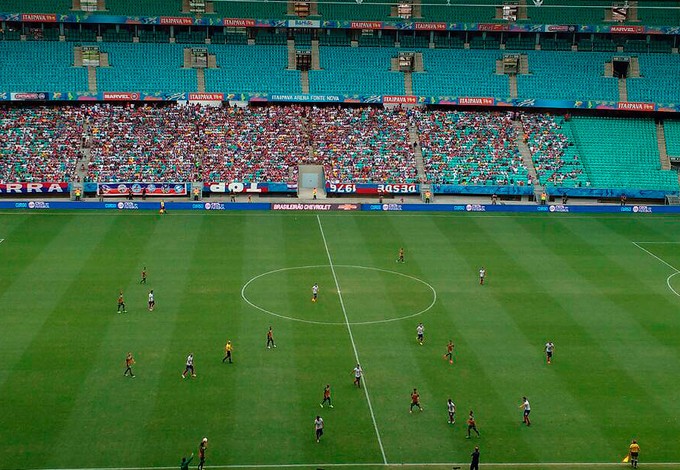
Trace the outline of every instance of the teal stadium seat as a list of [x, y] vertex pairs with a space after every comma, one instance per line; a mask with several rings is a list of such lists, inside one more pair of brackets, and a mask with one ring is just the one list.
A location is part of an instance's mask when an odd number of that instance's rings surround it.
[[680, 57], [676, 54], [647, 54], [639, 56], [640, 73], [642, 77], [636, 78], [629, 78], [627, 80], [628, 101], [637, 101], [663, 103], [680, 103]]
[[236, 45], [224, 46], [212, 45], [208, 47], [209, 53], [216, 56], [218, 69], [206, 69], [205, 75], [206, 85], [206, 91], [213, 92], [275, 93], [280, 94], [301, 93], [300, 72], [296, 70], [286, 70], [287, 62], [287, 50], [286, 46]]
[[666, 141], [667, 151], [668, 155], [674, 157], [680, 157], [680, 121], [676, 120], [664, 120], [664, 128]]
[[27, 92], [80, 91], [88, 91], [87, 70], [81, 67], [74, 67], [73, 43], [45, 41], [29, 42], [3, 41], [0, 44], [0, 57], [2, 57], [2, 67], [0, 67], [0, 91], [6, 92], [15, 91]]
[[424, 96], [463, 96], [509, 98], [508, 76], [504, 75], [495, 75], [496, 60], [502, 58], [502, 53], [498, 51], [443, 49], [424, 49], [422, 52], [425, 72], [413, 72], [413, 88], [414, 94]]
[[610, 77], [604, 77], [604, 63], [612, 58], [612, 54], [581, 52], [561, 52], [527, 51], [530, 75], [518, 75], [518, 97], [524, 99], [606, 100], [611, 101], [618, 101], [618, 84], [617, 79]]
[[573, 117], [569, 122], [580, 158], [589, 175], [593, 188], [640, 189], [650, 189], [670, 191], [679, 191], [678, 174], [671, 170], [662, 170], [660, 160], [654, 119], [648, 118]]
[[110, 67], [100, 67], [97, 72], [98, 86], [98, 91], [137, 91], [150, 93], [163, 92], [171, 93], [193, 91], [197, 91], [197, 79], [195, 70], [182, 68], [184, 46], [177, 44], [143, 44], [99, 43], [100, 50], [109, 54]]
[[352, 94], [375, 95], [390, 94], [403, 95], [405, 91], [403, 73], [390, 71], [390, 58], [398, 56], [398, 50], [393, 48], [361, 47], [357, 48], [335, 47], [320, 47], [320, 60], [322, 71], [309, 71], [310, 92], [314, 94]]

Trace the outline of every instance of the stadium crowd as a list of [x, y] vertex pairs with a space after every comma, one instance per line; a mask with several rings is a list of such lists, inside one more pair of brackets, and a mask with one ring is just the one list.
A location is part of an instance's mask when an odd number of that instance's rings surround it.
[[390, 110], [375, 108], [350, 108], [332, 107], [320, 108], [316, 107], [311, 110], [310, 118], [311, 126], [311, 141], [313, 142], [315, 159], [324, 166], [326, 179], [334, 183], [350, 182], [359, 183], [409, 183], [417, 181], [415, 154], [409, 140], [409, 120], [406, 111], [400, 109]]
[[540, 183], [558, 186], [577, 186], [584, 183], [585, 175], [584, 167], [574, 149], [572, 140], [563, 132], [563, 118], [557, 118], [548, 114], [530, 114], [522, 113], [521, 118], [524, 135], [523, 137], [529, 148], [537, 175]]
[[[240, 108], [236, 107], [168, 106], [95, 104], [86, 106], [14, 108], [0, 108], [0, 182], [44, 182], [77, 180], [77, 164], [82, 141], [90, 151], [85, 180], [95, 182], [121, 182], [125, 181], [166, 182], [202, 181], [213, 182], [297, 182], [298, 164], [322, 164], [327, 180], [334, 183], [409, 183], [417, 181], [416, 146], [412, 145], [410, 130], [416, 128], [423, 156], [426, 179], [432, 183], [470, 185], [529, 185], [533, 183], [519, 153], [511, 114], [494, 112], [470, 112], [367, 107], [275, 106]], [[518, 114], [540, 183], [567, 186], [587, 185], [587, 176], [562, 118], [541, 114]]]
[[516, 133], [510, 114], [494, 112], [423, 111], [416, 111], [411, 115], [418, 129], [427, 180], [434, 183], [469, 185], [516, 185], [520, 186], [532, 184], [527, 171], [515, 142]]
[[27, 182], [67, 182], [73, 180], [83, 132], [82, 124], [86, 113], [86, 108], [76, 107], [65, 107], [56, 112], [51, 108], [38, 107], [34, 108], [8, 107], [0, 107], [0, 183]]

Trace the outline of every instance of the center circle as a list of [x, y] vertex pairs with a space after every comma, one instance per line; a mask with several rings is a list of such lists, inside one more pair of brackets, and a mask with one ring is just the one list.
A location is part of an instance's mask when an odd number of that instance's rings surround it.
[[[260, 311], [279, 318], [313, 324], [338, 325], [361, 325], [393, 322], [418, 316], [430, 310], [436, 302], [437, 294], [433, 286], [417, 277], [395, 271], [379, 268], [354, 265], [311, 265], [276, 269], [255, 276], [244, 284], [241, 291], [241, 297], [247, 304]], [[318, 302], [312, 302], [312, 286], [316, 282], [319, 287]], [[341, 292], [336, 291], [336, 275]]]

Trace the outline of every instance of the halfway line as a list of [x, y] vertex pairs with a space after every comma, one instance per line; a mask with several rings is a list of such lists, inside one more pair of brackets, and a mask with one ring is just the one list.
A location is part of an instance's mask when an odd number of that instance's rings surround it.
[[[358, 353], [344, 303], [335, 269], [321, 222], [319, 215], [316, 216], [325, 248], [329, 263], [330, 268], [332, 272], [345, 322], [349, 335], [357, 364], [360, 364], [359, 356]], [[372, 406], [365, 377], [363, 377], [364, 384], [363, 388], [376, 434], [384, 464], [388, 463]]]

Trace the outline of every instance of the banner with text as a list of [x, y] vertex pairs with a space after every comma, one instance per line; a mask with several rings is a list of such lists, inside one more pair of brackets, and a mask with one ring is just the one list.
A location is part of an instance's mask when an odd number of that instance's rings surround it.
[[326, 182], [326, 192], [333, 194], [419, 194], [419, 185], [414, 183], [395, 184], [349, 183], [336, 183]]
[[97, 186], [97, 194], [105, 197], [109, 196], [122, 197], [131, 195], [136, 196], [161, 196], [165, 197], [186, 196], [188, 193], [188, 183], [137, 183], [127, 182], [125, 183], [99, 183]]
[[55, 183], [44, 182], [42, 183], [12, 183], [0, 184], [0, 194], [62, 194], [69, 193], [70, 189], [70, 183], [61, 182]]

